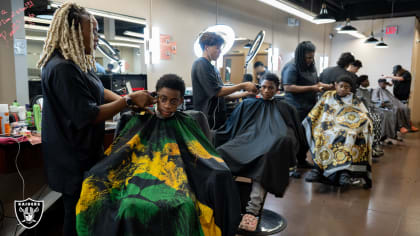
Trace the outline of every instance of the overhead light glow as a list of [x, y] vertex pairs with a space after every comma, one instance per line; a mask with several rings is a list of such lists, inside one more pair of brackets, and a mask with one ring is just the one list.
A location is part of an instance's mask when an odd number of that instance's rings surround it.
[[37, 23], [48, 24], [52, 23], [51, 22], [51, 20], [39, 18], [37, 17], [31, 17], [25, 16], [24, 19], [25, 21]]
[[144, 34], [138, 33], [131, 31], [124, 31], [124, 33], [122, 34], [129, 36], [143, 38], [146, 36]]
[[[95, 9], [86, 8], [88, 12], [94, 15], [103, 17], [108, 18], [124, 21], [133, 23], [145, 25], [147, 24], [146, 20], [133, 17], [129, 16], [115, 14], [111, 12], [100, 11]], [[62, 4], [57, 2], [52, 2], [50, 5], [55, 8], [59, 8]]]
[[36, 30], [43, 31], [47, 31], [49, 30], [49, 26], [43, 26], [35, 25], [25, 24], [24, 27], [25, 29]]
[[130, 42], [137, 43], [141, 44], [139, 43], [144, 43], [144, 40], [134, 39], [128, 37], [116, 36], [113, 38], [116, 40]]
[[152, 27], [152, 35], [151, 44], [152, 60], [152, 64], [158, 64], [160, 61], [160, 32], [158, 27]]
[[315, 24], [319, 24], [314, 20], [315, 14], [311, 12], [292, 4], [287, 2], [283, 0], [257, 0], [259, 1], [276, 8], [281, 10], [298, 17]]
[[25, 38], [28, 40], [37, 41], [45, 41], [46, 39], [46, 37], [40, 36], [31, 36], [27, 35]]
[[[219, 35], [223, 38], [225, 42], [221, 49], [221, 53], [219, 57], [223, 57], [232, 47], [234, 43], [235, 39], [235, 34], [232, 28], [226, 25], [215, 25], [209, 27], [201, 33], [208, 32], [213, 32]], [[200, 35], [196, 40], [194, 44], [194, 50], [195, 54], [197, 57], [201, 57], [203, 52], [199, 44]]]
[[320, 11], [320, 14], [314, 17], [314, 21], [318, 24], [322, 24], [333, 23], [336, 21], [335, 18], [330, 15], [329, 14], [327, 8], [326, 3], [324, 3], [323, 2], [322, 7]]

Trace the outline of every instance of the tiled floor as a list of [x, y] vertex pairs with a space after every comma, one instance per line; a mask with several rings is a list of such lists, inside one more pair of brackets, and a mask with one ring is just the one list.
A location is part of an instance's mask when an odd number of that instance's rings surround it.
[[[361, 236], [365, 235], [374, 236], [420, 236], [420, 133], [406, 135], [404, 144], [385, 147], [385, 154], [378, 162], [373, 164], [373, 188], [369, 190], [361, 188], [354, 188], [343, 192], [339, 189], [316, 183], [315, 184], [307, 183], [303, 179], [292, 179], [284, 198], [275, 198], [271, 195], [268, 196], [265, 207], [281, 214], [287, 219], [288, 227], [278, 235], [285, 236]], [[2, 181], [2, 184], [9, 183], [15, 183], [4, 189], [10, 189], [8, 193], [0, 193], [0, 197], [4, 201], [13, 196], [20, 194], [20, 183], [17, 176], [11, 175], [9, 181]], [[27, 193], [34, 192], [42, 186], [43, 178], [39, 170], [26, 173], [27, 185], [38, 187], [33, 189], [27, 188]], [[61, 222], [49, 221], [48, 230], [42, 235], [61, 235]], [[12, 227], [11, 231], [4, 229], [0, 231], [0, 235], [12, 235], [16, 227]], [[12, 209], [10, 205], [6, 210], [6, 215], [13, 215]], [[61, 220], [60, 210], [55, 213]], [[29, 232], [22, 235], [36, 235]]]
[[265, 208], [273, 210], [281, 214], [287, 219], [288, 225], [286, 230], [276, 235], [287, 236], [299, 236], [303, 235], [318, 236], [376, 235], [381, 236], [420, 236], [420, 133], [406, 135], [405, 140], [401, 145], [385, 146], [385, 155], [373, 164], [373, 188], [369, 190], [361, 188], [353, 188], [343, 192], [337, 188], [327, 186], [317, 183], [306, 183], [303, 179], [292, 179], [284, 198], [275, 198], [270, 194], [267, 200]]

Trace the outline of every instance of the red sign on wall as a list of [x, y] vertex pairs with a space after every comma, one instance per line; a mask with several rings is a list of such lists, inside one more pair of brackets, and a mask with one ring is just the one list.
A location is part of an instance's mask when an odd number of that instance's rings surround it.
[[398, 26], [387, 26], [386, 29], [385, 34], [388, 35], [396, 35], [398, 32]]

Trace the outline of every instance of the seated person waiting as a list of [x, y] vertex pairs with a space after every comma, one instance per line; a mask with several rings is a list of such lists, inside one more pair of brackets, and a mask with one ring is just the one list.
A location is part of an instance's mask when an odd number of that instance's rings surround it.
[[267, 192], [273, 193], [277, 197], [282, 197], [288, 184], [289, 172], [289, 167], [295, 165], [296, 155], [301, 154], [306, 155], [307, 147], [304, 135], [304, 131], [298, 119], [298, 114], [294, 108], [286, 103], [274, 99], [274, 95], [278, 92], [279, 80], [275, 74], [267, 73], [261, 77], [261, 92], [262, 98], [256, 99], [246, 99], [235, 109], [225, 125], [220, 128], [216, 133], [216, 142], [217, 150], [229, 167], [234, 175], [245, 177], [252, 179], [252, 189], [250, 195], [250, 200], [246, 207], [246, 214], [244, 214], [239, 228], [249, 231], [255, 231]]
[[403, 134], [410, 131], [414, 132], [419, 130], [412, 125], [410, 118], [410, 110], [407, 105], [403, 103], [398, 99], [390, 92], [386, 89], [387, 85], [391, 85], [384, 79], [379, 79], [378, 81], [379, 87], [372, 91], [372, 101], [373, 101], [381, 105], [379, 107], [392, 109], [396, 116], [396, 128]]
[[326, 92], [317, 103], [305, 119], [303, 123], [315, 167], [306, 178], [307, 182], [320, 181], [325, 179], [327, 183], [331, 183], [335, 185], [348, 186], [352, 184], [352, 177], [362, 177], [365, 181], [365, 187], [370, 188], [372, 184], [371, 179], [371, 154], [373, 133], [373, 126], [365, 106], [358, 98], [351, 93], [352, 83], [352, 78], [348, 75], [342, 75], [335, 81], [335, 90]]
[[392, 138], [396, 137], [395, 120], [395, 114], [390, 110], [378, 107], [377, 104], [372, 102], [372, 90], [369, 86], [369, 80], [367, 75], [362, 75], [357, 78], [357, 83], [359, 87], [357, 88], [356, 95], [364, 104], [368, 110], [373, 123], [374, 130], [373, 151], [373, 157], [375, 157], [383, 155], [383, 151], [380, 144], [380, 141], [386, 138]]

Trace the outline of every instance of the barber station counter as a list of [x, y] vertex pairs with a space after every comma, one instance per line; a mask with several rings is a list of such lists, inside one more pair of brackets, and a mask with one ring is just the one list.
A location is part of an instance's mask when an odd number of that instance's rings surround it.
[[[25, 190], [24, 195], [25, 199], [29, 197], [35, 200], [45, 200], [44, 212], [62, 195], [50, 190], [47, 186], [47, 181], [42, 154], [41, 144], [32, 145], [29, 141], [20, 142], [20, 152], [18, 143], [0, 145], [0, 199], [4, 206], [5, 215], [10, 217], [15, 217], [14, 206], [14, 200], [22, 200], [23, 184], [16, 167], [16, 162], [25, 182]], [[0, 235], [13, 235], [16, 228], [16, 220], [11, 218], [5, 218], [2, 227], [0, 222]], [[107, 122], [104, 140], [104, 148], [109, 147], [113, 140], [116, 124]], [[16, 236], [24, 230], [18, 227]], [[19, 153], [16, 159], [17, 152]]]

